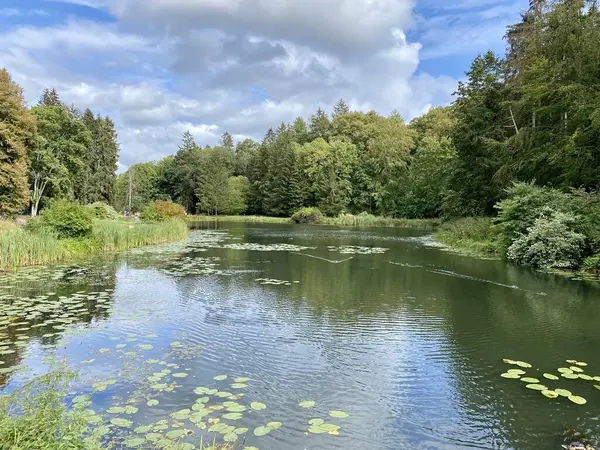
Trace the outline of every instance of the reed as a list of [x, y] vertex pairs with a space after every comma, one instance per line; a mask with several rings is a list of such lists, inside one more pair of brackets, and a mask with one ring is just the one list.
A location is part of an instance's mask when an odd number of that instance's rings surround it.
[[10, 270], [22, 266], [39, 265], [57, 262], [65, 258], [67, 253], [64, 247], [53, 232], [45, 230], [40, 230], [34, 233], [18, 228], [13, 228], [0, 233], [0, 270]]
[[187, 235], [188, 227], [184, 222], [176, 220], [171, 221], [147, 223], [136, 223], [125, 221], [100, 220], [95, 222], [93, 232], [93, 238], [100, 252], [107, 253], [115, 252], [148, 245], [164, 243], [176, 240], [182, 239]]

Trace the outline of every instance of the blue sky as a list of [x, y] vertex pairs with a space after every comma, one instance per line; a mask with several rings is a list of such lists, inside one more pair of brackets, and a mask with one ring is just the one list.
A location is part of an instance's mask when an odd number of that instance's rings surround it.
[[121, 142], [120, 170], [133, 163], [158, 159], [176, 151], [182, 133], [189, 128], [200, 145], [213, 145], [226, 129], [238, 140], [246, 137], [261, 138], [269, 127], [293, 120], [297, 115], [307, 117], [319, 107], [329, 111], [341, 96], [356, 110], [375, 109], [385, 114], [397, 108], [407, 120], [423, 113], [431, 106], [449, 104], [452, 92], [475, 56], [490, 49], [503, 53], [505, 27], [518, 20], [527, 0], [272, 0], [0, 0], [0, 67], [6, 67], [23, 89], [29, 103], [35, 103], [44, 87], [56, 87], [63, 101], [114, 117]]

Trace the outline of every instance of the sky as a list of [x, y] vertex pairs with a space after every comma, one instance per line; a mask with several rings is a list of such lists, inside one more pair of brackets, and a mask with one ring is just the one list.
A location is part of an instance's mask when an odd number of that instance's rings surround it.
[[56, 88], [63, 102], [112, 117], [116, 124], [120, 143], [119, 171], [134, 163], [157, 160], [177, 151], [183, 132], [189, 129], [199, 145], [215, 145], [226, 130], [238, 141], [249, 137], [260, 141], [269, 128], [293, 121], [298, 115], [307, 118], [320, 107], [329, 112], [341, 97], [353, 110], [374, 110], [387, 115], [396, 108], [407, 121], [425, 112], [431, 107], [449, 104], [457, 84], [477, 54], [492, 50], [503, 54], [505, 27], [519, 20], [519, 15], [527, 6], [528, 0], [64, 0], [0, 0], [0, 63], [24, 89], [27, 102], [34, 106], [44, 88]]

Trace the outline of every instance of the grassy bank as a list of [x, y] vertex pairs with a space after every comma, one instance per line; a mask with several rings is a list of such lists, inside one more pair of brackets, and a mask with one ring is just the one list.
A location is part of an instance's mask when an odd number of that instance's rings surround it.
[[[413, 228], [429, 230], [433, 230], [439, 226], [442, 220], [437, 219], [397, 219], [380, 217], [364, 214], [359, 215], [343, 214], [337, 217], [324, 217], [318, 225], [342, 226], [351, 227], [384, 227]], [[195, 215], [193, 216], [187, 216], [186, 220], [190, 222], [228, 222], [261, 223], [286, 224], [292, 223], [290, 218], [259, 216], [215, 216]]]
[[492, 227], [492, 219], [484, 217], [471, 217], [445, 223], [438, 228], [434, 235], [435, 240], [457, 252], [474, 256], [487, 257], [499, 257], [501, 256], [498, 246], [496, 233]]
[[41, 265], [54, 263], [72, 258], [94, 254], [111, 253], [148, 245], [163, 243], [184, 238], [188, 230], [187, 225], [181, 221], [171, 221], [151, 223], [138, 223], [125, 220], [95, 220], [91, 235], [81, 238], [59, 239], [56, 234], [43, 229], [29, 230], [5, 224], [0, 229], [0, 270], [9, 270], [24, 266]]

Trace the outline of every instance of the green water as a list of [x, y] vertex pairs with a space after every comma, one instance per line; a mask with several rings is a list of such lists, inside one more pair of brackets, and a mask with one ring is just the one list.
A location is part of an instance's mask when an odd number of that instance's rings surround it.
[[[559, 449], [563, 427], [570, 426], [598, 435], [600, 427], [600, 382], [567, 379], [547, 380], [541, 374], [572, 365], [564, 360], [586, 361], [585, 374], [600, 376], [600, 290], [597, 284], [544, 274], [498, 262], [459, 256], [436, 248], [422, 231], [390, 229], [367, 230], [231, 223], [193, 231], [185, 242], [138, 250], [125, 255], [52, 268], [22, 270], [13, 275], [0, 275], [0, 329], [3, 390], [12, 391], [34, 376], [64, 365], [81, 373], [66, 401], [79, 394], [92, 394], [90, 408], [105, 421], [122, 417], [133, 422], [131, 429], [113, 425], [106, 437], [119, 444], [128, 437], [148, 434], [132, 429], [168, 419], [168, 427], [157, 434], [184, 429], [188, 434], [177, 441], [198, 445], [200, 438], [222, 440], [225, 434], [208, 431], [216, 418], [240, 431], [235, 445], [271, 449], [445, 449], [468, 448], [501, 449]], [[500, 374], [514, 367], [501, 362], [504, 357], [533, 364], [526, 372], [550, 388], [563, 388], [587, 399], [587, 405], [575, 405], [566, 398], [548, 399], [519, 380], [500, 378]], [[210, 394], [203, 405], [214, 408], [198, 421], [191, 421], [192, 408], [211, 388], [232, 394], [234, 399]], [[339, 435], [309, 433], [309, 420], [317, 417], [339, 427]], [[106, 414], [105, 410], [116, 405], [138, 408], [134, 414]], [[255, 436], [255, 428], [279, 421], [265, 436]], [[241, 417], [227, 420], [227, 404], [240, 411]], [[331, 410], [342, 410], [350, 417], [329, 417]], [[251, 402], [265, 403], [266, 409], [252, 410]], [[301, 408], [300, 401], [315, 401], [313, 408]], [[186, 409], [177, 419], [168, 415]], [[249, 378], [232, 387], [236, 378]], [[147, 406], [148, 400], [158, 400], [158, 405]], [[140, 448], [154, 448], [147, 440]]]

